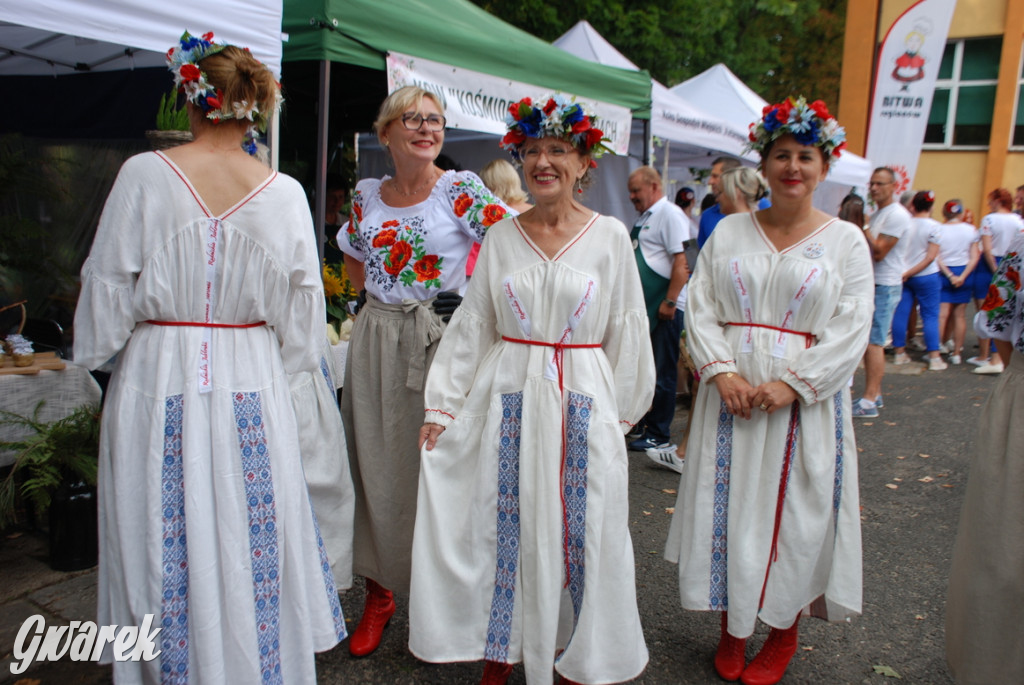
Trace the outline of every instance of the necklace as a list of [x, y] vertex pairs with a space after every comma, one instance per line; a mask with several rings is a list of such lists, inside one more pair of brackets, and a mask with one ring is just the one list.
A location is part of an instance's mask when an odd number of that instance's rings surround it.
[[418, 187], [408, 192], [405, 192], [400, 189], [395, 178], [393, 176], [390, 180], [391, 186], [395, 192], [405, 197], [416, 195], [434, 182], [436, 178], [436, 172], [432, 171], [430, 175], [426, 181]]

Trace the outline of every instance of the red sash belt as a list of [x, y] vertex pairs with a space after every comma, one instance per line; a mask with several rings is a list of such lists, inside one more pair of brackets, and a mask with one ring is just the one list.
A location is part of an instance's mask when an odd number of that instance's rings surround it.
[[764, 324], [748, 322], [726, 322], [726, 326], [735, 326], [763, 328], [802, 336], [805, 338], [806, 348], [810, 348], [815, 340], [816, 336], [812, 333]]
[[266, 325], [266, 321], [260, 321], [251, 323], [237, 324], [231, 324], [207, 322], [160, 321], [158, 320], [145, 320], [145, 323], [161, 326], [178, 326], [195, 327], [218, 328], [252, 328]]
[[[563, 557], [565, 565], [565, 586], [568, 586], [570, 577], [569, 548], [569, 524], [565, 502], [564, 487], [564, 470], [567, 447], [566, 440], [566, 419], [563, 397], [562, 423], [561, 430], [561, 458], [559, 476], [560, 486], [559, 490], [563, 519]], [[563, 357], [563, 350], [570, 349], [601, 348], [601, 343], [582, 344], [556, 343], [526, 339], [511, 338], [503, 335], [502, 340], [514, 343], [554, 348], [560, 395], [564, 394]]]

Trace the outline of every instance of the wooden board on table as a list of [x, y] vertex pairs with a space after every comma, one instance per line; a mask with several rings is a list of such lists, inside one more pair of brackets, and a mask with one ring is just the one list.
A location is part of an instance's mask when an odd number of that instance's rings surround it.
[[0, 375], [8, 375], [12, 374], [23, 375], [38, 374], [40, 370], [61, 370], [65, 368], [65, 364], [63, 360], [59, 358], [55, 352], [37, 352], [34, 356], [33, 364], [28, 366], [20, 367], [14, 366], [12, 360], [5, 357], [5, 363], [0, 369]]

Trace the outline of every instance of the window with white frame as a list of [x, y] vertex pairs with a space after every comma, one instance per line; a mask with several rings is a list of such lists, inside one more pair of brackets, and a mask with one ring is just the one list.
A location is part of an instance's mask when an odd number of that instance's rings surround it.
[[956, 40], [947, 43], [939, 69], [934, 96], [924, 138], [925, 148], [968, 148], [989, 147], [1002, 43], [1001, 37]]

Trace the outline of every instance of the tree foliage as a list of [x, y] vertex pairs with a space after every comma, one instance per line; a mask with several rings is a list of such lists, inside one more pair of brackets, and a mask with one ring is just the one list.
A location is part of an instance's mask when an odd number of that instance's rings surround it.
[[476, 4], [508, 22], [549, 42], [556, 39], [583, 18], [629, 59], [666, 85], [675, 85], [721, 61], [762, 97], [773, 102], [792, 94], [804, 94], [810, 99], [823, 99], [834, 108], [838, 98], [844, 24], [847, 0], [696, 0], [576, 0], [567, 3], [556, 0], [473, 0]]

